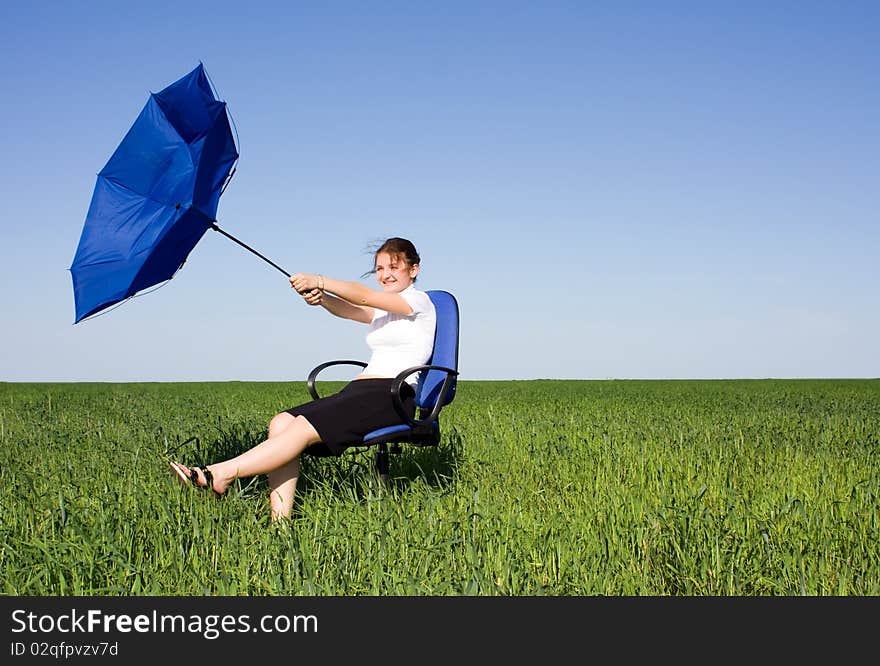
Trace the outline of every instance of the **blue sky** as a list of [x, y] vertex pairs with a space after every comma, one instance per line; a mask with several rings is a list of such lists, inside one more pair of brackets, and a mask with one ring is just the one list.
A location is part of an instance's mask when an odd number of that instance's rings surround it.
[[1, 165], [0, 381], [149, 381], [302, 380], [317, 363], [336, 358], [365, 358], [364, 327], [302, 304], [279, 271], [210, 230], [172, 281], [106, 314], [75, 325], [70, 268], [96, 177], [149, 96], [202, 63], [236, 123], [241, 155], [236, 174], [219, 204], [219, 225], [287, 269], [356, 280], [370, 267], [369, 243], [395, 234], [413, 239], [423, 257], [420, 287], [449, 289], [461, 302], [461, 379], [880, 377], [876, 340], [880, 324], [878, 182], [880, 171], [880, 4], [873, 2], [151, 2], [14, 3], [5, 9], [0, 35], [6, 56], [0, 61], [5, 157]]

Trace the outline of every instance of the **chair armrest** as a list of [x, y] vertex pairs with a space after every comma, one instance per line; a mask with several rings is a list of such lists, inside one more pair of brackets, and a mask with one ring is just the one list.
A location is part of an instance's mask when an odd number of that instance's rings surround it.
[[[406, 423], [412, 427], [427, 426], [436, 420], [443, 406], [448, 391], [451, 385], [451, 379], [459, 374], [457, 370], [442, 366], [434, 365], [421, 365], [408, 368], [399, 373], [394, 379], [391, 386], [392, 401], [395, 410]], [[446, 376], [437, 399], [430, 414], [422, 419], [417, 419], [405, 412], [400, 394], [400, 389], [408, 376], [423, 370], [437, 370], [445, 372]]]
[[320, 398], [315, 387], [315, 382], [319, 373], [329, 367], [339, 365], [352, 365], [364, 368], [368, 367], [366, 362], [354, 360], [336, 360], [323, 363], [315, 367], [308, 376], [307, 381], [307, 387], [310, 394], [315, 401]]

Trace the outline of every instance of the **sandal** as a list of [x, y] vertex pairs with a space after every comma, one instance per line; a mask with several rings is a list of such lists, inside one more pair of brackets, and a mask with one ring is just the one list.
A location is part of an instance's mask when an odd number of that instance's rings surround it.
[[[210, 470], [205, 465], [197, 465], [190, 468], [188, 475], [184, 472], [180, 464], [172, 462], [170, 464], [182, 482], [188, 481], [193, 485], [199, 488], [210, 489], [218, 499], [224, 495], [216, 491], [213, 484], [213, 476]], [[201, 485], [197, 471], [201, 471], [204, 476], [206, 481], [206, 485]]]

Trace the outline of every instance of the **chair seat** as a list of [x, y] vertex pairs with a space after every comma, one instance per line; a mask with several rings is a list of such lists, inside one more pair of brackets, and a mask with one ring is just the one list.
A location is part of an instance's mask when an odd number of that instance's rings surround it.
[[439, 422], [435, 421], [427, 426], [415, 427], [404, 424], [391, 426], [375, 430], [363, 437], [362, 444], [366, 446], [385, 443], [407, 443], [418, 446], [437, 445], [440, 440], [440, 427]]
[[369, 433], [364, 436], [363, 440], [365, 443], [378, 438], [385, 437], [389, 435], [401, 433], [408, 433], [412, 431], [412, 426], [401, 424], [378, 429]]

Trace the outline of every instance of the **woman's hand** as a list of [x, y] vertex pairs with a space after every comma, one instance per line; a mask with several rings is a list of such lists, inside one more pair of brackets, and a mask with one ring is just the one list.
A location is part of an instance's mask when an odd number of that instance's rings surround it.
[[310, 305], [315, 306], [321, 305], [323, 295], [323, 291], [316, 289], [305, 291], [306, 292], [301, 292], [301, 294], [306, 303]]
[[301, 294], [321, 288], [321, 276], [312, 274], [295, 273], [289, 278], [292, 287]]

